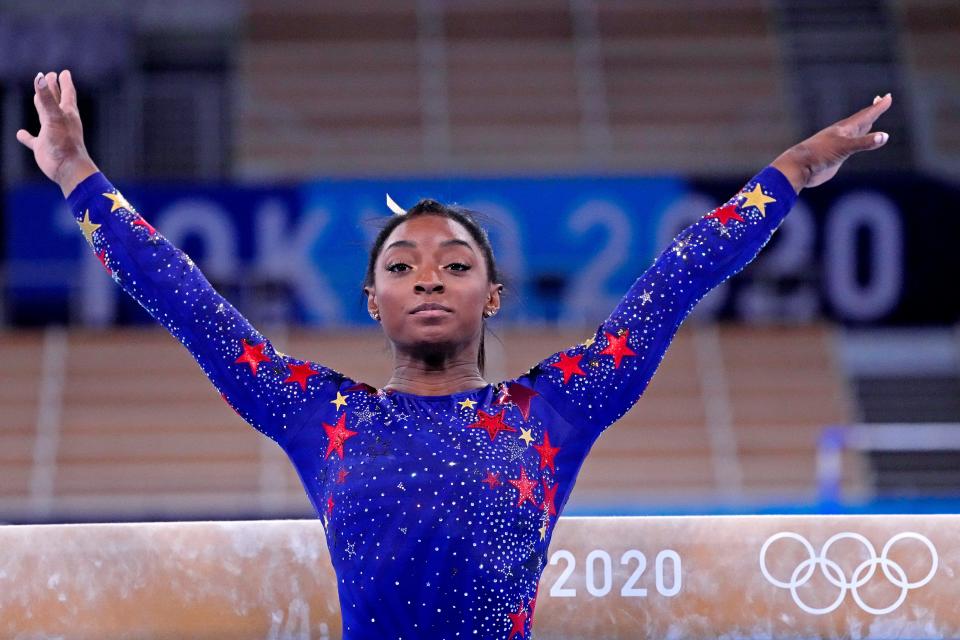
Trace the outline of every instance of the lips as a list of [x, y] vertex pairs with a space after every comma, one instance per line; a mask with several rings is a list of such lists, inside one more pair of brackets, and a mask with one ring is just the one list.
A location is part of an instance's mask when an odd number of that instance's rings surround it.
[[423, 311], [440, 311], [451, 312], [452, 310], [447, 307], [437, 303], [424, 303], [414, 308], [410, 313], [413, 314]]

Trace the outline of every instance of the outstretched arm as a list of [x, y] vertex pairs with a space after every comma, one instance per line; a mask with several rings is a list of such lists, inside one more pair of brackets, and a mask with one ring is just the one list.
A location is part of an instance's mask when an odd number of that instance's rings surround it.
[[40, 118], [41, 130], [36, 137], [21, 129], [16, 139], [32, 150], [40, 170], [60, 186], [87, 241], [111, 277], [189, 350], [224, 398], [245, 420], [283, 446], [308, 417], [348, 381], [341, 374], [313, 363], [296, 360], [279, 352], [231, 305], [215, 291], [191, 259], [165, 239], [101, 174], [85, 149], [75, 91], [69, 71], [37, 75], [34, 100]]
[[532, 388], [568, 418], [574, 429], [566, 436], [581, 439], [587, 448], [594, 437], [624, 415], [643, 393], [683, 320], [711, 289], [743, 269], [762, 249], [788, 213], [801, 189], [821, 184], [833, 176], [845, 160], [856, 152], [879, 148], [889, 139], [886, 133], [869, 133], [874, 122], [892, 104], [890, 95], [875, 100], [873, 105], [823, 130], [780, 155], [728, 201], [680, 232], [631, 288], [590, 340], [550, 356], [517, 381]]

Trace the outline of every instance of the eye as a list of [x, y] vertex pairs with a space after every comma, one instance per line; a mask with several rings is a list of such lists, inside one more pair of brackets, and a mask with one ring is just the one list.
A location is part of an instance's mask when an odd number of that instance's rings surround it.
[[406, 263], [398, 262], [386, 266], [386, 270], [392, 272], [397, 273], [401, 273], [405, 271], [410, 268]]
[[470, 265], [462, 263], [451, 263], [448, 267], [455, 271], [466, 271], [470, 269]]

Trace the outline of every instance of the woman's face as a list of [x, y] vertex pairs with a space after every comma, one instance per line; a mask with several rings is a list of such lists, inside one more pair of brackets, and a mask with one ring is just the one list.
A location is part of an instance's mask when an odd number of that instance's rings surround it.
[[483, 313], [499, 310], [499, 283], [490, 283], [482, 251], [464, 227], [456, 221], [441, 216], [423, 215], [412, 218], [396, 227], [386, 239], [375, 266], [374, 287], [366, 287], [369, 313], [379, 313], [384, 332], [394, 344], [412, 348], [422, 345], [458, 347], [480, 338]]

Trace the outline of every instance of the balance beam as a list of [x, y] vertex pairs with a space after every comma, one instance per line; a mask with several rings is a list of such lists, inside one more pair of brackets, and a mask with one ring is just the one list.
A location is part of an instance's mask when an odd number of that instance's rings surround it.
[[[960, 540], [960, 516], [883, 516], [564, 517], [557, 524], [539, 591], [533, 631], [540, 639], [627, 638], [960, 638]], [[339, 638], [341, 626], [335, 581], [320, 521], [284, 521], [0, 526], [0, 636], [7, 638], [259, 638]]]

